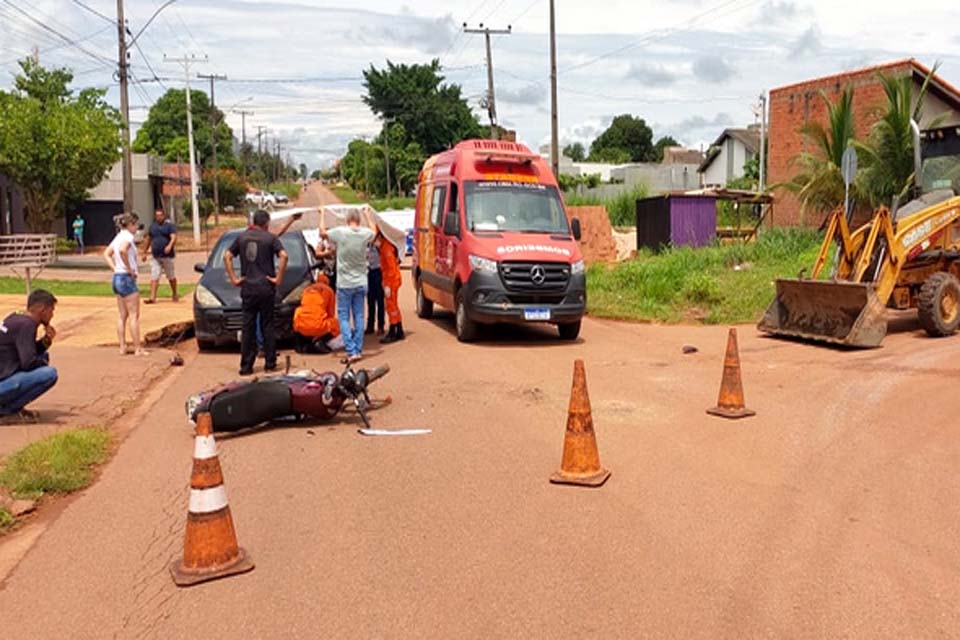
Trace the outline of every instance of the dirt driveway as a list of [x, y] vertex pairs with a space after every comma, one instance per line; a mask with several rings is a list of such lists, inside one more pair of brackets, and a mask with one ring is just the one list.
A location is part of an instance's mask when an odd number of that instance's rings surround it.
[[[901, 323], [879, 351], [846, 352], [761, 338], [748, 326], [740, 329], [747, 401], [758, 417], [731, 423], [703, 413], [715, 401], [727, 331], [721, 327], [662, 327], [587, 321], [579, 344], [559, 344], [551, 332], [498, 330], [478, 345], [457, 344], [450, 320], [416, 321], [409, 285], [404, 292], [408, 341], [371, 354], [370, 363], [389, 362], [394, 369], [375, 391], [394, 396], [394, 405], [375, 413], [375, 425], [386, 428], [427, 427], [434, 433], [417, 437], [364, 439], [352, 415], [333, 425], [269, 430], [219, 441], [238, 536], [258, 564], [250, 574], [182, 591], [172, 586], [165, 564], [180, 551], [193, 443], [181, 410], [186, 394], [235, 374], [236, 354], [199, 356], [130, 436], [100, 481], [67, 509], [36, 544], [0, 590], [0, 606], [18, 638], [50, 638], [331, 637], [955, 638], [960, 625], [960, 445], [955, 404], [960, 339], [930, 340], [911, 322]], [[559, 463], [573, 359], [584, 358], [602, 460], [614, 475], [602, 489], [590, 490], [550, 485], [546, 480]], [[308, 364], [329, 369], [335, 361], [318, 355]], [[699, 353], [682, 355], [684, 344], [699, 346]]]

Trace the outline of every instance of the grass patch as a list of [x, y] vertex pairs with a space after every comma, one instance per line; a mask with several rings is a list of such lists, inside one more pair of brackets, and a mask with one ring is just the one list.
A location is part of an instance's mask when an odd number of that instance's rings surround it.
[[110, 434], [103, 428], [84, 428], [53, 435], [28, 445], [9, 456], [0, 471], [0, 484], [16, 496], [33, 498], [48, 493], [70, 493], [88, 486], [93, 478], [94, 467], [106, 459], [111, 438]]
[[377, 199], [370, 201], [371, 206], [378, 211], [382, 211], [390, 209], [394, 210], [405, 209], [411, 209], [415, 207], [415, 198], [411, 197], [393, 197], [388, 199]]
[[287, 196], [292, 202], [299, 198], [301, 191], [301, 184], [294, 182], [276, 182], [270, 184], [265, 190], [272, 193], [277, 192], [281, 193]]
[[344, 204], [360, 204], [362, 201], [353, 189], [348, 186], [331, 186], [330, 189]]
[[11, 512], [4, 506], [0, 506], [0, 533], [11, 526], [15, 523], [15, 519]]
[[[45, 289], [58, 297], [82, 296], [103, 297], [111, 297], [115, 296], [110, 282], [94, 282], [51, 280], [32, 280], [33, 289]], [[0, 294], [26, 295], [25, 283], [22, 279], [13, 277], [0, 277]], [[196, 286], [192, 284], [178, 283], [178, 292], [182, 297], [191, 294]], [[146, 283], [139, 286], [141, 297], [148, 297], [150, 292], [149, 279], [149, 274], [146, 274]], [[166, 283], [162, 281], [159, 292], [164, 295], [169, 289]]]
[[645, 184], [638, 184], [631, 188], [610, 199], [602, 199], [596, 196], [578, 194], [574, 192], [564, 194], [565, 203], [569, 206], [605, 206], [611, 223], [615, 227], [632, 226], [636, 224], [636, 201], [649, 196], [649, 190]]
[[612, 266], [594, 265], [587, 272], [588, 306], [590, 314], [600, 317], [674, 323], [685, 321], [696, 321], [708, 324], [744, 323], [757, 321], [775, 295], [774, 279], [781, 277], [795, 277], [801, 269], [812, 267], [822, 240], [817, 232], [805, 229], [774, 229], [763, 233], [755, 243], [699, 248], [669, 248], [658, 254], [644, 250], [634, 260]]

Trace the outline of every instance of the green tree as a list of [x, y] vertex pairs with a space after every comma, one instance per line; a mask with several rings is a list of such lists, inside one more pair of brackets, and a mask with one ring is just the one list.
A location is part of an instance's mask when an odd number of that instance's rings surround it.
[[653, 148], [653, 155], [651, 160], [655, 162], [662, 162], [664, 157], [664, 152], [667, 147], [676, 147], [681, 146], [680, 143], [670, 136], [662, 136], [655, 144]]
[[[245, 184], [235, 170], [221, 167], [217, 173], [218, 181], [218, 193], [221, 206], [232, 206], [237, 207], [242, 206], [246, 190]], [[213, 194], [213, 169], [207, 169], [202, 172], [201, 186], [203, 194]]]
[[298, 168], [299, 170], [299, 177], [304, 180], [308, 179], [309, 171], [307, 165], [304, 163], [300, 163]]
[[617, 147], [607, 147], [591, 152], [589, 159], [590, 162], [614, 164], [626, 164], [631, 162], [632, 158], [630, 152], [625, 149]]
[[27, 227], [34, 232], [48, 232], [57, 218], [63, 215], [65, 202], [83, 199], [87, 191], [100, 183], [106, 172], [120, 157], [122, 121], [117, 111], [104, 101], [105, 90], [85, 89], [76, 94], [68, 87], [74, 76], [67, 68], [48, 70], [29, 59], [20, 62], [21, 73], [16, 76], [14, 90], [0, 93], [0, 170], [21, 186], [23, 191]]
[[645, 162], [654, 160], [653, 134], [650, 128], [642, 118], [638, 118], [625, 113], [614, 118], [611, 124], [591, 145], [590, 156], [591, 160], [611, 157], [618, 154], [613, 154], [607, 150], [621, 150], [627, 153], [628, 161], [637, 162]]
[[586, 150], [583, 144], [579, 142], [567, 145], [563, 149], [563, 154], [575, 162], [583, 162], [586, 157]]
[[935, 65], [914, 100], [912, 76], [892, 77], [879, 72], [878, 78], [884, 89], [887, 99], [887, 107], [878, 121], [873, 125], [865, 142], [854, 142], [862, 167], [858, 175], [858, 186], [873, 207], [884, 205], [891, 206], [894, 201], [899, 201], [909, 191], [914, 179], [913, 135], [911, 125], [911, 119], [919, 123], [922, 119], [923, 102], [932, 76], [940, 65]]
[[799, 167], [798, 173], [789, 181], [779, 186], [795, 194], [800, 201], [802, 217], [811, 212], [829, 212], [844, 201], [845, 188], [841, 170], [843, 153], [855, 142], [855, 120], [852, 106], [853, 90], [847, 86], [834, 103], [822, 92], [821, 97], [826, 104], [828, 115], [826, 127], [816, 122], [809, 122], [800, 129], [811, 151], [804, 151], [792, 158], [791, 163]]
[[[179, 158], [185, 162], [189, 156], [185, 90], [171, 88], [151, 107], [147, 120], [140, 128], [132, 145], [135, 152], [150, 153], [162, 156], [170, 162]], [[207, 94], [198, 90], [191, 90], [191, 106], [195, 148], [198, 163], [205, 166], [212, 157], [213, 147], [213, 128], [211, 124], [211, 110], [215, 111], [217, 122], [217, 146], [219, 163], [230, 167], [234, 166], [233, 141], [233, 132], [223, 119], [223, 113], [218, 109], [212, 109]]]
[[447, 149], [464, 139], [484, 137], [485, 132], [462, 96], [460, 85], [444, 83], [439, 60], [434, 59], [430, 64], [394, 64], [388, 60], [386, 68], [381, 70], [372, 66], [363, 72], [366, 94], [363, 99], [373, 112], [387, 121], [402, 125], [405, 136], [402, 144], [416, 143], [428, 156]]

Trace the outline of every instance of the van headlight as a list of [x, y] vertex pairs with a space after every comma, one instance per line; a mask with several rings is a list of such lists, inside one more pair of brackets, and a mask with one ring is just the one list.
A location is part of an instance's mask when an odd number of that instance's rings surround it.
[[498, 266], [496, 261], [478, 256], [473, 255], [469, 255], [469, 262], [473, 270], [486, 273], [497, 273], [498, 269]]
[[583, 274], [585, 270], [585, 265], [583, 260], [575, 262], [571, 265], [571, 274], [574, 275]]
[[197, 285], [195, 292], [195, 300], [199, 307], [223, 307], [222, 302], [208, 289], [202, 285]]
[[284, 297], [282, 302], [285, 304], [299, 304], [303, 294], [312, 283], [308, 281], [304, 281], [291, 291]]

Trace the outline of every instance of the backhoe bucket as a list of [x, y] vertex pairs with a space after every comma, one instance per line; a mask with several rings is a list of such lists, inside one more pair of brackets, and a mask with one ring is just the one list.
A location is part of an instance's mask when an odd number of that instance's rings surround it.
[[856, 347], [870, 348], [879, 346], [887, 331], [887, 320], [884, 306], [877, 296], [873, 284], [808, 280], [778, 280], [776, 284], [777, 294], [758, 326], [761, 331], [776, 335], [808, 339]]

